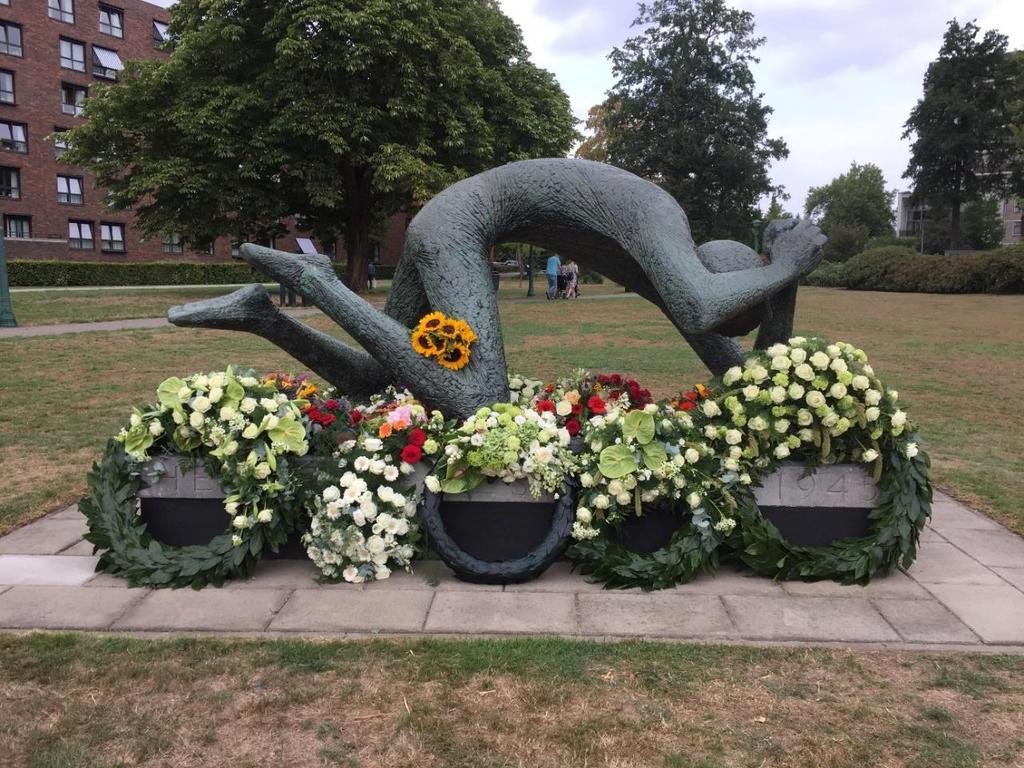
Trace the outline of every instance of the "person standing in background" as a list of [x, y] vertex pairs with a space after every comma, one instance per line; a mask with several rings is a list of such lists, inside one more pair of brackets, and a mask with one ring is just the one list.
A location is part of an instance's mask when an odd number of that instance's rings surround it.
[[578, 284], [579, 268], [575, 261], [569, 259], [561, 269], [565, 282], [563, 298], [568, 299], [573, 299], [578, 298], [579, 294]]
[[369, 290], [374, 290], [376, 277], [376, 268], [375, 259], [371, 259], [368, 264], [367, 269], [367, 278]]
[[560, 256], [553, 254], [547, 259], [545, 271], [548, 283], [546, 297], [550, 300], [557, 298], [558, 294], [558, 281], [561, 265]]

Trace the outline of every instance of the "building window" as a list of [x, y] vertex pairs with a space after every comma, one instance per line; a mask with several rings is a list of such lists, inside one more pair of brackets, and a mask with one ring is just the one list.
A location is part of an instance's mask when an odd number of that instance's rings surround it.
[[181, 235], [177, 233], [171, 233], [162, 237], [162, 249], [163, 253], [172, 254], [183, 254], [183, 241]]
[[61, 37], [59, 44], [60, 60], [60, 67], [82, 72], [86, 71], [85, 62], [85, 48], [83, 43], [78, 42]]
[[15, 104], [14, 73], [6, 70], [0, 70], [0, 103]]
[[0, 149], [22, 153], [27, 153], [27, 133], [25, 124], [5, 121], [0, 121]]
[[71, 176], [57, 175], [57, 199], [59, 203], [63, 203], [80, 205], [84, 203], [82, 182], [82, 178]]
[[241, 241], [232, 240], [231, 249], [231, 258], [241, 258], [241, 254], [240, 249], [241, 245]]
[[87, 89], [83, 87], [70, 84], [63, 84], [61, 93], [62, 103], [62, 111], [66, 114], [77, 116], [82, 114], [87, 96]]
[[161, 47], [170, 41], [170, 36], [167, 23], [155, 20], [153, 22], [153, 40], [157, 47]]
[[73, 0], [48, 0], [49, 17], [70, 24], [74, 24], [74, 13]]
[[121, 252], [125, 252], [125, 228], [123, 224], [113, 223], [101, 223], [101, 251]]
[[19, 168], [0, 167], [0, 198], [20, 199], [20, 172]]
[[68, 129], [58, 126], [54, 128], [54, 132], [51, 137], [54, 148], [54, 152], [55, 158], [60, 158], [69, 147], [68, 139], [64, 135]]
[[31, 217], [18, 215], [4, 215], [4, 222], [5, 236], [9, 238], [31, 238]]
[[108, 79], [115, 80], [119, 71], [123, 69], [123, 64], [116, 51], [109, 49], [100, 47], [93, 45], [93, 72], [94, 76]]
[[69, 232], [68, 237], [69, 247], [73, 250], [92, 250], [94, 246], [93, 235], [93, 227], [91, 222], [79, 221], [70, 220], [69, 223]]
[[1011, 233], [1012, 236], [1022, 236], [1022, 225], [1024, 225], [1024, 222], [1020, 221], [1015, 221], [1017, 222], [1012, 222]]
[[123, 38], [123, 11], [109, 6], [100, 5], [99, 10], [99, 31], [117, 38]]
[[21, 57], [22, 55], [22, 39], [21, 28], [19, 25], [6, 22], [0, 22], [0, 53]]

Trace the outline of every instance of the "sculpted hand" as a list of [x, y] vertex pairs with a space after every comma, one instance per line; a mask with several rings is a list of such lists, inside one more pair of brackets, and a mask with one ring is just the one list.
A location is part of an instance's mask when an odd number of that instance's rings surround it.
[[820, 263], [823, 254], [822, 248], [828, 239], [819, 228], [806, 219], [778, 219], [771, 222], [764, 232], [764, 243], [770, 255], [772, 264], [780, 264], [786, 266], [792, 273], [793, 277], [799, 277], [809, 273]]

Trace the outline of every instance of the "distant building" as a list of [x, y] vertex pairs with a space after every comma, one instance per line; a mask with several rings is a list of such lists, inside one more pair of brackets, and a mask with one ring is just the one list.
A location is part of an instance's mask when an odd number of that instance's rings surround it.
[[[82, 108], [92, 86], [116, 80], [125, 60], [167, 57], [164, 46], [168, 39], [169, 11], [142, 0], [0, 0], [0, 211], [10, 259], [133, 261], [163, 260], [224, 261], [237, 254], [237, 246], [227, 236], [198, 248], [172, 233], [156, 238], [143, 238], [130, 212], [110, 211], [105, 207], [106, 190], [95, 187], [91, 174], [59, 161], [63, 150], [58, 134], [83, 122]], [[403, 214], [392, 218], [377, 251], [381, 263], [397, 263], [409, 218]], [[314, 243], [306, 233], [291, 232], [272, 243], [278, 249], [295, 252], [310, 248], [334, 255], [336, 243]]]
[[[896, 228], [897, 235], [903, 237], [920, 235], [922, 226], [926, 228], [928, 224], [927, 207], [920, 205], [912, 205], [911, 200], [912, 192], [899, 192], [897, 199]], [[1022, 232], [1022, 200], [1015, 198], [1007, 198], [1000, 201], [999, 207], [1003, 225], [1003, 234], [1002, 245], [1009, 245], [1021, 243], [1024, 239]]]

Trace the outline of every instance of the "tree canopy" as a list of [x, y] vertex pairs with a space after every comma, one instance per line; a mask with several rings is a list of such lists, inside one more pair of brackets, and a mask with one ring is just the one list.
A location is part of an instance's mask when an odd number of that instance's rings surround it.
[[753, 14], [728, 7], [723, 0], [656, 0], [642, 5], [633, 26], [643, 30], [610, 53], [615, 79], [602, 118], [608, 162], [656, 182], [678, 200], [686, 212], [695, 238], [730, 237], [746, 240], [753, 220], [759, 216], [757, 204], [762, 196], [782, 190], [769, 179], [769, 163], [789, 155], [784, 140], [768, 137], [767, 120], [772, 111], [756, 88], [751, 66], [764, 39], [755, 36]]
[[872, 163], [861, 165], [854, 162], [847, 173], [839, 175], [826, 185], [810, 188], [805, 203], [805, 214], [817, 223], [830, 239], [825, 252], [827, 260], [841, 261], [861, 251], [869, 238], [892, 234], [895, 217], [892, 208], [894, 193], [886, 190], [885, 178], [881, 169]]
[[180, 0], [172, 9], [172, 54], [168, 60], [130, 63], [118, 84], [98, 90], [87, 106], [88, 123], [72, 132], [67, 161], [87, 167], [109, 191], [112, 207], [137, 210], [140, 229], [148, 234], [178, 230], [191, 242], [203, 242], [222, 234], [265, 240], [286, 216], [297, 215], [322, 241], [345, 235], [351, 286], [363, 287], [372, 226], [387, 215], [423, 201], [456, 180], [498, 164], [533, 157], [565, 155], [576, 136], [568, 99], [552, 74], [533, 65], [519, 29], [492, 0]]
[[915, 201], [949, 212], [949, 246], [957, 249], [962, 243], [961, 206], [986, 195], [1002, 195], [1012, 191], [1023, 195], [1024, 147], [1015, 146], [1014, 99], [1020, 97], [1022, 87], [1016, 72], [1019, 65], [1008, 52], [1006, 36], [992, 30], [983, 32], [974, 22], [961, 23], [954, 19], [948, 23], [938, 58], [929, 65], [924, 80], [924, 92], [905, 124], [903, 137], [912, 139], [910, 162], [903, 176], [912, 180], [915, 188]]

